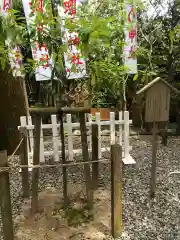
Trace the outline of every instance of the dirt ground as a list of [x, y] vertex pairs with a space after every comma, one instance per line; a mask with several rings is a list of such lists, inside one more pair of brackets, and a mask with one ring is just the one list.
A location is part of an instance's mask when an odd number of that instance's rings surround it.
[[[44, 191], [39, 194], [39, 212], [35, 216], [31, 216], [30, 209], [31, 203], [29, 199], [25, 201], [22, 207], [22, 214], [16, 218], [15, 222], [16, 228], [16, 235], [15, 240], [61, 240], [65, 239], [78, 240], [108, 240], [112, 239], [111, 234], [111, 224], [110, 201], [110, 192], [107, 188], [103, 189], [99, 188], [98, 190], [94, 192], [94, 204], [93, 209], [91, 213], [85, 209], [85, 194], [82, 185], [68, 185], [68, 195], [70, 199], [71, 206], [66, 215], [63, 209], [63, 199], [62, 192], [55, 188], [49, 187]], [[152, 136], [140, 136], [140, 141], [151, 141]]]
[[87, 210], [85, 210], [85, 200], [84, 194], [80, 186], [76, 185], [77, 186], [68, 186], [71, 205], [71, 208], [67, 212], [65, 218], [65, 213], [63, 209], [63, 201], [62, 194], [57, 189], [51, 188], [46, 189], [46, 191], [40, 193], [39, 200], [39, 213], [32, 217], [30, 213], [30, 202], [31, 201], [27, 200], [22, 207], [22, 214], [16, 218], [16, 240], [31, 240], [29, 239], [38, 240], [61, 240], [65, 239], [78, 240], [88, 239], [91, 240], [95, 240], [112, 239], [110, 233], [111, 233], [110, 222], [110, 191], [98, 189], [94, 194], [94, 205], [93, 209], [91, 213]]

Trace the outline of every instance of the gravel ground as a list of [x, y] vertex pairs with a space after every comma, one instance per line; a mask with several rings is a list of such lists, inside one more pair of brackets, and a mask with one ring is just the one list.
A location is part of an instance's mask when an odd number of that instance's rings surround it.
[[[180, 204], [179, 186], [180, 180], [180, 174], [174, 174], [168, 178], [168, 173], [180, 170], [179, 162], [180, 150], [180, 142], [178, 138], [173, 137], [168, 139], [168, 146], [166, 147], [159, 144], [157, 155], [157, 192], [154, 200], [150, 200], [149, 195], [150, 167], [151, 169], [151, 144], [145, 136], [140, 138], [131, 138], [131, 145], [133, 146], [132, 155], [136, 161], [136, 165], [126, 166], [123, 167], [123, 223], [124, 227], [123, 236], [121, 239], [141, 240], [146, 239], [150, 240], [171, 239], [180, 239]], [[20, 175], [15, 172], [10, 174], [11, 184], [11, 189], [13, 212], [13, 217], [16, 217], [20, 213], [20, 209], [22, 202], [21, 191], [21, 180]], [[40, 177], [40, 190], [44, 189], [48, 186], [58, 187], [61, 188], [62, 178], [62, 173], [60, 169], [49, 169], [47, 170], [41, 170]], [[109, 164], [105, 163], [100, 163], [100, 188], [109, 188], [110, 178]], [[68, 178], [71, 183], [81, 183], [83, 178], [82, 168], [79, 165], [68, 169]], [[10, 164], [15, 164], [20, 160], [16, 156]], [[2, 229], [1, 218], [0, 221], [0, 236], [2, 236]], [[109, 157], [108, 152], [105, 157]]]

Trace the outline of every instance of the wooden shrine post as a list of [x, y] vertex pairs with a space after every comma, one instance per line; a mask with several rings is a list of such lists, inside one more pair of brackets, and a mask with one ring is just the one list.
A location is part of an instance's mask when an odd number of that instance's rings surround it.
[[[39, 165], [40, 161], [40, 142], [41, 124], [41, 117], [40, 115], [36, 115], [35, 118], [34, 131], [35, 129], [34, 138], [34, 144], [33, 161], [33, 165]], [[38, 209], [38, 194], [39, 176], [39, 168], [34, 168], [32, 171], [32, 191], [31, 206], [31, 210], [32, 214], [33, 214], [37, 213]]]
[[[66, 164], [66, 160], [65, 145], [65, 140], [64, 129], [63, 116], [63, 112], [61, 111], [59, 112], [60, 124], [60, 133], [61, 145], [62, 147], [61, 152], [62, 164]], [[68, 185], [67, 172], [67, 168], [63, 166], [62, 170], [63, 176], [62, 174], [63, 180], [63, 191], [64, 205], [64, 209], [67, 209], [69, 204], [68, 191]]]
[[98, 143], [99, 145], [98, 138], [98, 125], [93, 123], [92, 126], [92, 161], [98, 161], [92, 164], [92, 182], [93, 188], [95, 191], [98, 187], [99, 183], [99, 166], [98, 159], [99, 161], [98, 156]]
[[2, 225], [4, 240], [13, 240], [14, 238], [13, 230], [12, 211], [11, 198], [10, 187], [9, 172], [7, 171], [1, 171], [1, 167], [8, 167], [8, 162], [7, 151], [0, 151], [0, 204], [2, 221]]
[[[84, 162], [88, 162], [89, 160], [88, 145], [87, 140], [86, 123], [85, 117], [85, 113], [81, 112], [79, 114], [80, 122], [81, 140], [82, 150], [82, 154], [83, 160]], [[84, 173], [85, 183], [87, 199], [87, 205], [89, 209], [92, 209], [93, 203], [93, 193], [92, 182], [91, 178], [90, 165], [86, 164], [84, 166]]]
[[[23, 141], [20, 147], [20, 157], [21, 165], [28, 165], [28, 147], [27, 143], [28, 143], [27, 131], [26, 127], [22, 127], [19, 129], [20, 133], [20, 137], [23, 138]], [[28, 199], [30, 191], [29, 182], [29, 173], [28, 168], [22, 168], [22, 183], [23, 197]]]
[[120, 145], [116, 144], [115, 145], [111, 145], [111, 232], [113, 237], [116, 238], [120, 237], [122, 234], [122, 148]]
[[150, 195], [152, 198], [155, 196], [156, 186], [156, 161], [157, 143], [158, 123], [164, 122], [168, 122], [169, 120], [169, 116], [170, 96], [170, 92], [171, 90], [179, 94], [180, 94], [180, 92], [164, 80], [158, 77], [152, 81], [148, 84], [146, 85], [136, 93], [137, 95], [141, 94], [145, 94], [145, 122], [154, 124], [153, 125], [152, 132], [153, 137], [152, 138], [152, 166], [151, 170], [150, 191]]
[[151, 173], [150, 186], [150, 196], [153, 198], [155, 196], [156, 180], [156, 160], [157, 144], [157, 136], [158, 126], [156, 122], [153, 122], [152, 133], [152, 161]]

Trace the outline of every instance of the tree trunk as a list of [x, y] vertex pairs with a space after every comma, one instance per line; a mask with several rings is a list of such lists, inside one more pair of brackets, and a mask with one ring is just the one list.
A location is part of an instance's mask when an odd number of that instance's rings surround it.
[[0, 149], [3, 150], [7, 150], [9, 155], [10, 154], [11, 154], [19, 143], [19, 133], [17, 128], [20, 123], [20, 116], [25, 116], [26, 114], [26, 109], [24, 95], [20, 80], [13, 78], [12, 74], [8, 72], [8, 69], [3, 70], [5, 71], [0, 70], [0, 116], [1, 114], [0, 121]]
[[168, 60], [168, 80], [172, 83], [174, 79], [173, 72], [173, 57], [171, 53], [169, 53]]

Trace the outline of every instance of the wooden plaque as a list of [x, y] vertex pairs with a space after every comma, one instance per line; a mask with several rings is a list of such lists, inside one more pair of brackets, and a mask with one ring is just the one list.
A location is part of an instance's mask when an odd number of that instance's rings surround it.
[[148, 122], [164, 122], [169, 120], [169, 115], [170, 95], [170, 89], [167, 85], [162, 82], [156, 82], [152, 87], [147, 90], [146, 95], [145, 117], [145, 121]]

